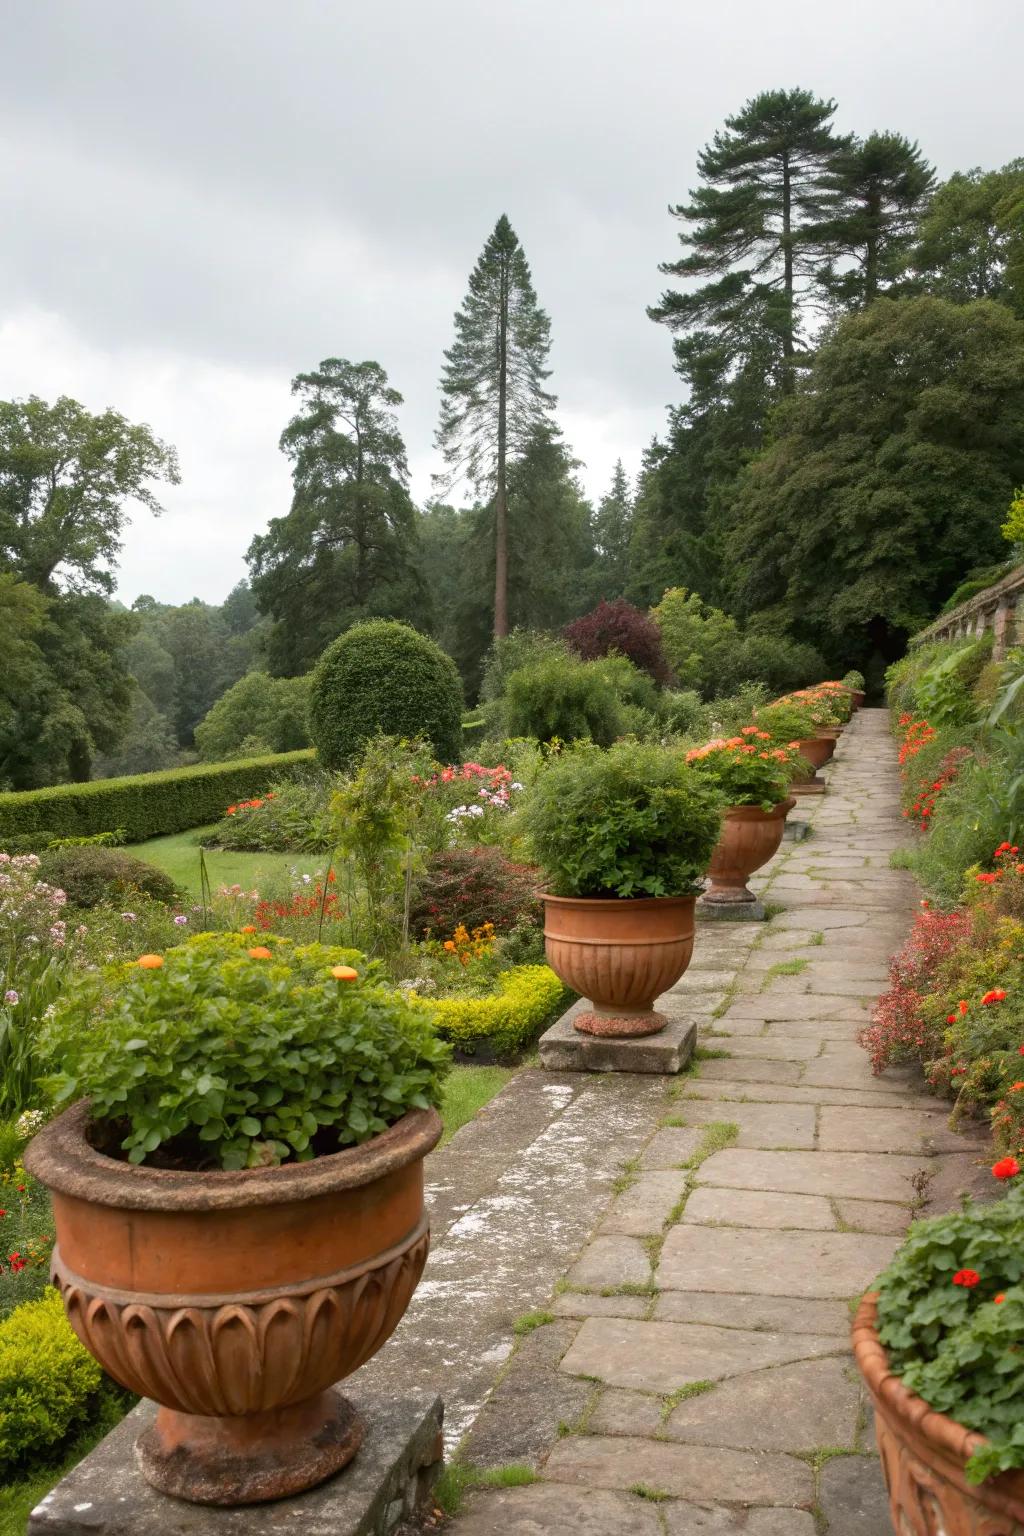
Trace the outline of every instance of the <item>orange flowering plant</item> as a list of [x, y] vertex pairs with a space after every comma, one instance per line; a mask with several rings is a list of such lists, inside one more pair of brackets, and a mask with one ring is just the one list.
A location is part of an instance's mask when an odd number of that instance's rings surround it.
[[428, 1018], [388, 982], [380, 965], [351, 950], [320, 944], [299, 945], [270, 935], [254, 946], [251, 935], [208, 933], [166, 951], [161, 967], [120, 966], [76, 975], [48, 1023], [42, 1046], [50, 1067], [48, 1086], [58, 1105], [86, 1096], [90, 1101], [96, 1144], [112, 1155], [165, 1167], [237, 1169], [306, 1160], [367, 1140], [398, 1120], [407, 1110], [437, 1105], [449, 1055]]
[[771, 735], [756, 725], [749, 725], [733, 738], [713, 740], [686, 753], [686, 760], [693, 770], [719, 790], [726, 806], [757, 806], [766, 811], [786, 799], [790, 782], [797, 772], [797, 764], [803, 761], [793, 748], [773, 745]]

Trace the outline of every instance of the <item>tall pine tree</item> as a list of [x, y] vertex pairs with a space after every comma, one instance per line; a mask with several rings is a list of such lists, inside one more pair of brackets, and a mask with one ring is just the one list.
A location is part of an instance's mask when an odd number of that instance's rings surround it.
[[597, 597], [611, 599], [625, 595], [629, 574], [629, 552], [633, 518], [633, 501], [628, 480], [620, 458], [615, 465], [609, 490], [601, 500], [594, 514], [592, 528], [596, 555]]
[[274, 620], [268, 653], [274, 670], [288, 675], [305, 671], [334, 637], [357, 620], [370, 616], [399, 617], [422, 623], [428, 608], [417, 559], [417, 515], [407, 489], [406, 452], [393, 409], [403, 402], [379, 363], [326, 359], [314, 372], [297, 375], [291, 387], [303, 404], [282, 435], [281, 448], [293, 462], [294, 497], [288, 515], [272, 520], [266, 534], [255, 537], [247, 554], [253, 591], [261, 610]]
[[437, 440], [450, 472], [440, 480], [449, 488], [465, 476], [491, 507], [494, 527], [494, 634], [504, 636], [509, 629], [509, 476], [511, 463], [524, 456], [539, 433], [548, 432], [555, 398], [544, 390], [550, 344], [550, 321], [539, 305], [523, 249], [506, 216], [501, 215], [470, 277], [467, 295], [455, 317], [455, 342], [446, 352], [441, 382], [442, 404]]
[[773, 337], [781, 358], [781, 386], [786, 393], [792, 388], [804, 312], [815, 297], [822, 252], [819, 229], [836, 204], [833, 169], [847, 142], [835, 136], [830, 123], [837, 104], [801, 89], [764, 92], [746, 104], [701, 152], [697, 165], [702, 181], [689, 200], [670, 211], [686, 225], [679, 239], [688, 253], [677, 262], [663, 264], [661, 271], [673, 277], [705, 279], [699, 287], [685, 291], [668, 290], [648, 314], [683, 336], [677, 350], [677, 365], [687, 379], [705, 346], [740, 351], [759, 330]]
[[822, 284], [842, 309], [859, 308], [901, 284], [911, 266], [913, 241], [935, 183], [934, 171], [915, 144], [898, 134], [875, 132], [866, 139], [852, 141], [836, 158], [833, 186], [839, 198], [835, 215], [821, 226], [820, 236], [834, 247], [821, 272]]

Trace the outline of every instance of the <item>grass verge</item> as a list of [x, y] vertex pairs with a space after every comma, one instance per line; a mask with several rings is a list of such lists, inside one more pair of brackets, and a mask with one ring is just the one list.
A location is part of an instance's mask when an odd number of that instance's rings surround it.
[[445, 1082], [441, 1108], [444, 1130], [441, 1146], [447, 1143], [461, 1127], [473, 1119], [480, 1109], [496, 1096], [519, 1068], [488, 1065], [454, 1065]]
[[[220, 886], [237, 884], [248, 890], [259, 889], [270, 879], [276, 884], [287, 880], [292, 870], [311, 874], [327, 868], [328, 857], [324, 855], [240, 851], [223, 849], [206, 849], [205, 854], [208, 877], [215, 890]], [[129, 853], [162, 869], [181, 887], [197, 897], [201, 894], [199, 838], [211, 828], [207, 827], [150, 840], [130, 847]]]

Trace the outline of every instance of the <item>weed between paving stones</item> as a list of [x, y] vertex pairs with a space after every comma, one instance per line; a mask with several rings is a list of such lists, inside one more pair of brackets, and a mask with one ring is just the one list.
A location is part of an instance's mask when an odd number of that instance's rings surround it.
[[526, 1486], [539, 1481], [539, 1475], [526, 1465], [512, 1464], [496, 1468], [484, 1469], [456, 1460], [451, 1461], [444, 1467], [435, 1486], [433, 1495], [439, 1507], [449, 1516], [456, 1515], [467, 1493], [478, 1488], [502, 1488]]

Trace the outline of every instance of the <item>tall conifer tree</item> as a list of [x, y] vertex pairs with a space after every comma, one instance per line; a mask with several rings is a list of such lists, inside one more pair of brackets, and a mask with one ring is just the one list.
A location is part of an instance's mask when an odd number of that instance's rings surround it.
[[622, 597], [625, 593], [629, 572], [629, 553], [633, 516], [633, 502], [628, 479], [620, 458], [615, 465], [609, 490], [601, 499], [594, 515], [592, 528], [597, 560], [599, 596], [606, 598]]
[[701, 152], [697, 164], [702, 181], [688, 202], [670, 209], [686, 226], [679, 239], [688, 253], [677, 262], [663, 264], [661, 271], [674, 277], [708, 279], [687, 292], [669, 290], [648, 313], [684, 336], [677, 348], [677, 366], [689, 378], [695, 357], [707, 347], [750, 350], [752, 336], [762, 331], [773, 337], [781, 358], [781, 387], [786, 393], [792, 388], [795, 362], [801, 342], [802, 310], [814, 297], [822, 253], [818, 230], [837, 202], [832, 170], [847, 141], [835, 136], [830, 122], [837, 104], [801, 89], [769, 91], [749, 100]]
[[495, 564], [493, 629], [496, 635], [506, 635], [509, 627], [509, 472], [511, 464], [526, 453], [539, 434], [552, 431], [550, 415], [556, 401], [544, 388], [550, 344], [550, 321], [539, 305], [523, 249], [506, 216], [501, 215], [470, 277], [467, 295], [455, 317], [455, 342], [446, 352], [441, 382], [442, 404], [437, 440], [450, 472], [439, 479], [449, 488], [464, 476], [488, 502], [493, 512]]
[[837, 213], [820, 228], [820, 237], [834, 246], [822, 270], [822, 283], [841, 308], [861, 307], [899, 284], [911, 266], [913, 239], [935, 183], [934, 171], [916, 145], [897, 133], [875, 133], [864, 140], [855, 140], [837, 156], [833, 185], [839, 200]]

